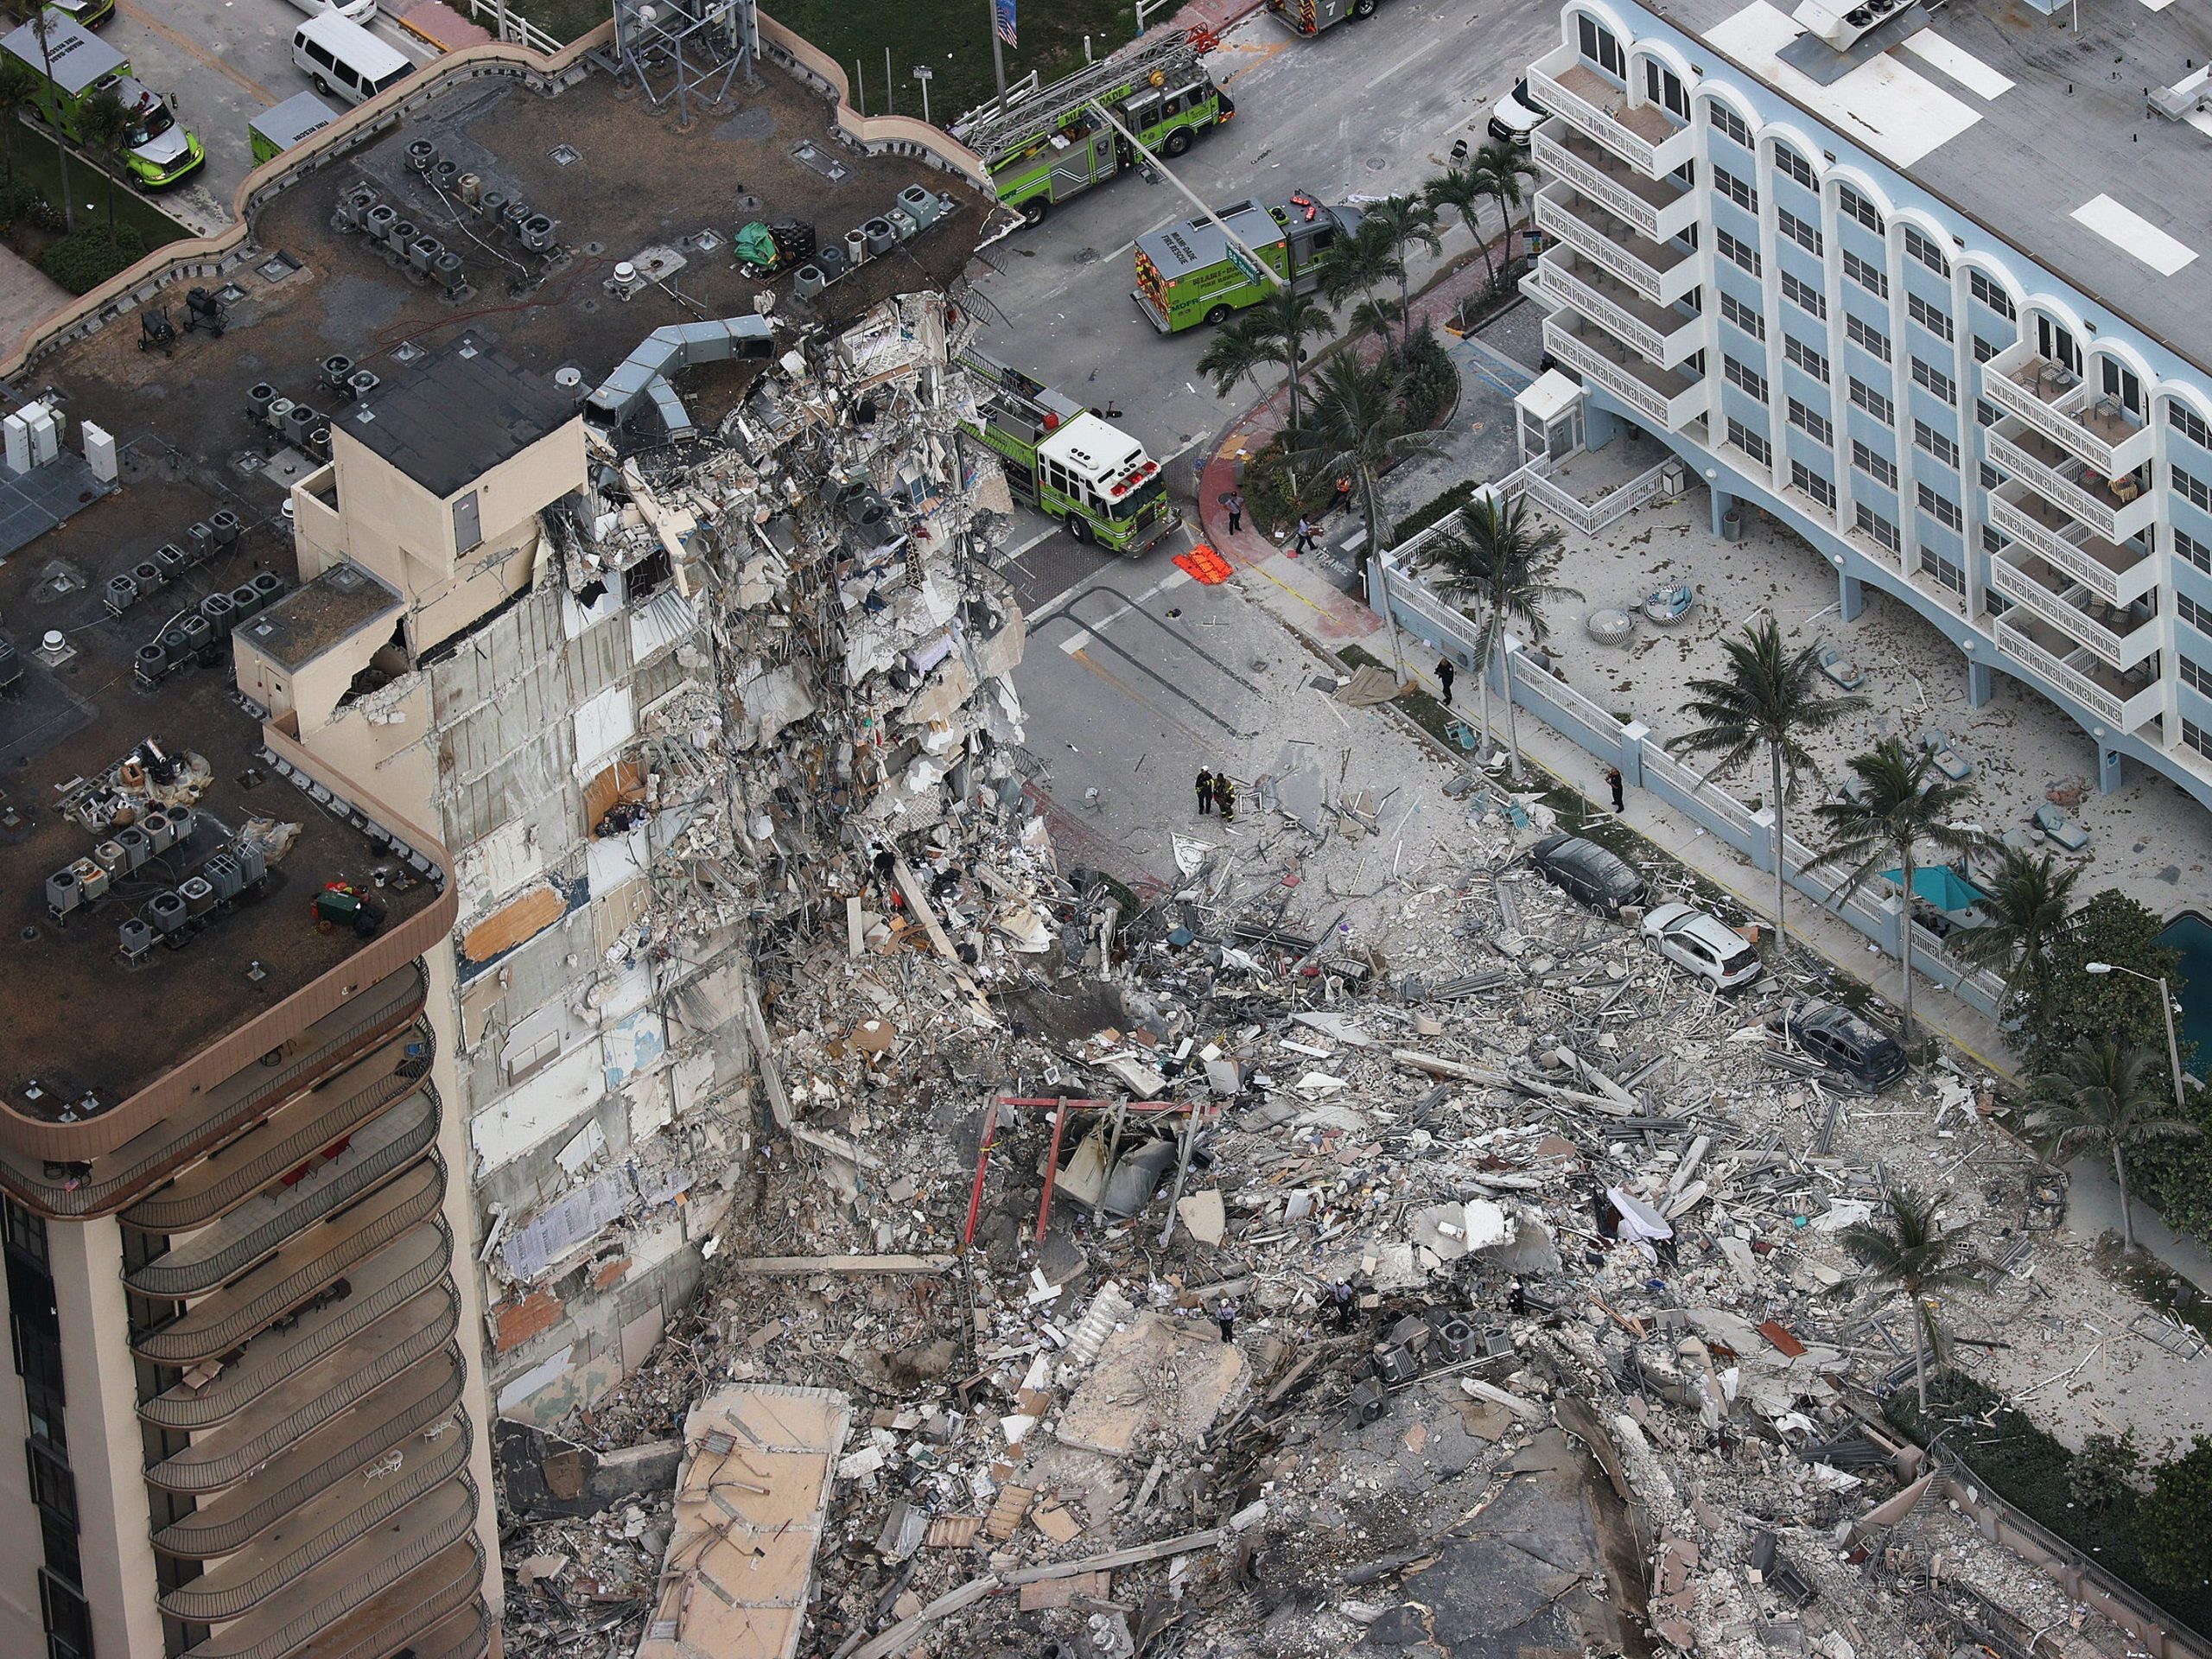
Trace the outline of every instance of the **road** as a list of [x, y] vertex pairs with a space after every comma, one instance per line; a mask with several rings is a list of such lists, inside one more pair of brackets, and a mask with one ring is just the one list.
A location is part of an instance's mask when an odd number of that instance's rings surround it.
[[[207, 162], [193, 180], [150, 199], [194, 231], [207, 232], [228, 221], [237, 188], [252, 167], [248, 123], [265, 108], [312, 88], [290, 56], [290, 35], [307, 14], [289, 0], [118, 0], [115, 14], [99, 30], [104, 39], [128, 59], [143, 83], [175, 99], [181, 122], [200, 137], [207, 153]], [[420, 63], [437, 56], [435, 50], [387, 18], [378, 17], [372, 31]]]
[[[1281, 684], [1288, 639], [1227, 590], [1188, 582], [1170, 562], [1191, 538], [1175, 535], [1140, 561], [1126, 562], [1075, 542], [1041, 516], [1020, 513], [1009, 573], [1033, 623], [1033, 645], [1016, 681], [1028, 715], [1031, 753], [1049, 769], [1054, 796], [1077, 810], [1095, 788], [1096, 827], [1160, 864], [1166, 839], [1139, 826], [1164, 787], [1179, 811], [1198, 767], [1226, 766], [1247, 778], [1273, 758], [1259, 680]], [[1301, 41], [1263, 14], [1237, 26], [1208, 62], [1237, 102], [1237, 115], [1173, 164], [1183, 182], [1210, 204], [1300, 188], [1334, 202], [1413, 190], [1443, 169], [1455, 138], [1481, 143], [1489, 106], [1558, 36], [1557, 8], [1531, 0], [1471, 12], [1433, 0], [1395, 0], [1370, 20]], [[1128, 176], [1090, 192], [987, 251], [977, 289], [987, 302], [986, 348], [1095, 408], [1119, 407], [1119, 423], [1167, 466], [1171, 490], [1192, 508], [1193, 461], [1255, 395], [1248, 386], [1219, 399], [1194, 372], [1211, 331], [1160, 336], [1128, 298], [1134, 239], [1190, 210], [1168, 185]], [[1446, 240], [1446, 257], [1469, 245], [1464, 231]], [[1415, 283], [1429, 262], [1416, 255]], [[1255, 668], [1273, 658], [1274, 677]]]

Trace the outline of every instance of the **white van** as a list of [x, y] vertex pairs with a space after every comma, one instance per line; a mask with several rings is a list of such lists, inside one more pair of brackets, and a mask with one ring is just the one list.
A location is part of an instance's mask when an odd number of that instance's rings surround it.
[[292, 48], [295, 63], [307, 74], [317, 92], [358, 105], [390, 87], [412, 71], [413, 63], [397, 49], [334, 11], [304, 21], [295, 32]]

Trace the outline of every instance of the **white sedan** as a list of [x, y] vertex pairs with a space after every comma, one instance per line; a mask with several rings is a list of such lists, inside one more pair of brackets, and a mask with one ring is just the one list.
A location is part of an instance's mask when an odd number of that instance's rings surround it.
[[1763, 969], [1757, 951], [1743, 937], [1710, 914], [1686, 903], [1671, 903], [1655, 907], [1642, 918], [1641, 930], [1661, 954], [1690, 974], [1708, 981], [1722, 990], [1734, 989], [1753, 980]]

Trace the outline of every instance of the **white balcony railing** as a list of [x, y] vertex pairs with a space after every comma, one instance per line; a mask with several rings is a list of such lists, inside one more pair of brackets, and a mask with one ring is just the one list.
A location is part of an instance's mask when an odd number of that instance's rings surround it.
[[1658, 105], [1634, 104], [1624, 89], [1613, 86], [1582, 60], [1575, 47], [1562, 45], [1530, 66], [1528, 73], [1530, 97], [1541, 106], [1656, 180], [1675, 170], [1695, 156], [1694, 130], [1673, 121]]
[[2041, 354], [2032, 342], [2023, 339], [1986, 363], [1982, 378], [1985, 397], [2108, 477], [2122, 476], [2151, 458], [2154, 441], [2149, 426], [2130, 419], [2114, 399], [2105, 397], [2063, 365]]
[[1661, 305], [1674, 305], [1698, 284], [1694, 253], [1676, 245], [1647, 242], [1626, 221], [1582, 197], [1563, 181], [1546, 187], [1534, 200], [1534, 222], [1548, 236], [1593, 261], [1647, 300]]
[[1543, 325], [1544, 344], [1557, 359], [1607, 391], [1663, 429], [1676, 430], [1706, 410], [1709, 397], [1704, 381], [1641, 362], [1616, 342], [1556, 315]]
[[2125, 734], [2161, 713], [2164, 696], [2162, 689], [2155, 681], [2123, 693], [2099, 683], [2084, 666], [2076, 666], [2056, 652], [2036, 641], [2023, 629], [2000, 618], [1994, 624], [1999, 651], [2041, 675], [2059, 693], [2072, 699], [2098, 720]]
[[1645, 178], [1571, 128], [1556, 122], [1547, 122], [1531, 135], [1531, 158], [1542, 174], [1560, 179], [1624, 221], [1648, 241], [1662, 244], [1672, 240], [1696, 221], [1697, 200], [1694, 192]]
[[2126, 671], [2156, 652], [2158, 630], [2139, 620], [2127, 632], [2120, 632], [2062, 593], [2055, 592], [2030, 571], [1999, 556], [1990, 565], [1993, 585], [2001, 593], [2032, 612], [2088, 648], [2114, 670]]
[[2132, 543], [2124, 547], [2104, 541], [2044, 502], [2025, 482], [2007, 481], [1986, 496], [1990, 522], [1997, 530], [2079, 582], [2099, 598], [2119, 605], [2131, 602], [2157, 585], [2157, 565], [2148, 553]]
[[1701, 318], [1658, 307], [1589, 264], [1570, 248], [1547, 251], [1535, 269], [1539, 289], [1551, 308], [1567, 306], [1600, 326], [1660, 367], [1673, 367], [1694, 353], [1702, 342]]
[[2092, 472], [2087, 479], [2082, 475], [2084, 464], [2068, 454], [2053, 454], [2049, 440], [2038, 446], [2039, 428], [2024, 431], [2025, 423], [2016, 417], [2001, 422], [1986, 433], [1990, 463], [2019, 480], [2107, 542], [2117, 543], [2129, 540], [2150, 524], [2157, 515], [2152, 491], [2140, 486], [2132, 499], [2121, 500], [2107, 482]]

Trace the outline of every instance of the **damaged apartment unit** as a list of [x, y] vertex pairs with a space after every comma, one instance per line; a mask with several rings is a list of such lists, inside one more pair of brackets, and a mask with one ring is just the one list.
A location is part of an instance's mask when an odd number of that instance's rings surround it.
[[1615, 417], [1651, 431], [1709, 481], [1718, 531], [1739, 502], [1774, 513], [1834, 565], [1847, 619], [1868, 582], [1909, 602], [1959, 649], [1977, 705], [2005, 673], [2060, 707], [2090, 735], [2106, 790], [2134, 760], [2212, 804], [2212, 337], [2204, 322], [2212, 265], [2159, 224], [2163, 204], [2193, 200], [2206, 162], [2206, 32], [2183, 10], [2084, 11], [1959, 0], [1942, 7], [1884, 0], [1851, 10], [1719, 0], [1652, 9], [1618, 0], [1569, 0], [1560, 45], [1529, 68], [1529, 92], [1550, 117], [1534, 134], [1535, 220], [1547, 241], [1527, 285], [1548, 309], [1545, 348], [1586, 386], [1592, 438]]
[[344, 582], [387, 594], [390, 605], [311, 659], [241, 643], [240, 680], [315, 749], [342, 755], [436, 823], [452, 854], [457, 919], [450, 963], [455, 1077], [480, 1224], [493, 1408], [519, 1421], [551, 1422], [635, 1368], [690, 1290], [760, 1126], [784, 1117], [753, 960], [790, 920], [861, 889], [875, 846], [916, 835], [1006, 774], [1020, 712], [1007, 681], [1023, 638], [1019, 613], [975, 554], [1009, 521], [1003, 478], [957, 430], [974, 399], [949, 353], [946, 301], [926, 294], [888, 300], [839, 334], [803, 335], [759, 316], [658, 329], [588, 401], [556, 392], [472, 338], [400, 375], [367, 410], [334, 424], [332, 463], [294, 488], [303, 594]]

